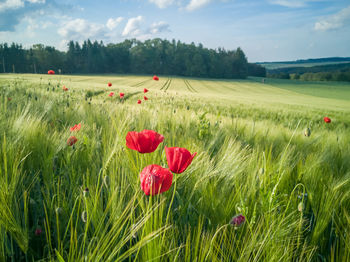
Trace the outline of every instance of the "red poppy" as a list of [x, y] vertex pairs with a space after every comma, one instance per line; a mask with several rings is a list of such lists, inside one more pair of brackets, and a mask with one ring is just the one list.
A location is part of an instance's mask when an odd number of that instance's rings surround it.
[[151, 165], [147, 166], [142, 170], [140, 174], [141, 188], [143, 190], [146, 195], [154, 195], [159, 194], [165, 192], [169, 190], [172, 184], [173, 175], [172, 174], [169, 170], [158, 165]]
[[155, 74], [153, 77], [153, 80], [158, 81], [159, 80], [159, 76], [158, 78]]
[[155, 151], [160, 143], [164, 141], [164, 136], [152, 130], [144, 130], [140, 132], [132, 131], [128, 132], [127, 136], [126, 137], [126, 146], [131, 149], [137, 151], [141, 153], [150, 153]]
[[114, 92], [112, 92], [107, 96], [112, 97], [114, 96]]
[[72, 132], [75, 131], [79, 131], [81, 128], [81, 123], [80, 123], [78, 124], [77, 124], [70, 128], [71, 133]]
[[137, 103], [140, 104], [141, 104], [141, 100], [138, 100]]
[[238, 227], [242, 225], [245, 221], [245, 217], [241, 214], [235, 216], [231, 219], [230, 224], [236, 227]]
[[72, 137], [69, 137], [67, 141], [67, 145], [72, 146], [76, 143], [78, 139], [74, 136], [70, 136]]
[[149, 90], [145, 88], [144, 89], [144, 93], [147, 93]]
[[8, 97], [8, 101], [11, 101], [13, 99], [10, 97]]
[[123, 99], [124, 97], [124, 93], [120, 93], [120, 99]]
[[37, 236], [41, 235], [42, 231], [42, 229], [41, 228], [37, 228], [35, 231], [35, 235]]
[[50, 70], [49, 69], [48, 74], [52, 75], [56, 73], [54, 72], [56, 71]]
[[144, 95], [144, 100], [148, 100], [149, 99], [145, 96]]
[[178, 147], [165, 147], [165, 151], [168, 164], [169, 167], [172, 172], [179, 174], [184, 172], [191, 163], [193, 159], [197, 153], [191, 154], [187, 149]]
[[67, 89], [66, 86], [63, 86], [63, 90], [66, 91], [68, 91], [68, 87]]
[[331, 123], [331, 119], [327, 117], [324, 117], [324, 122], [329, 123]]
[[112, 85], [112, 83], [110, 82], [108, 82], [108, 87], [111, 87]]

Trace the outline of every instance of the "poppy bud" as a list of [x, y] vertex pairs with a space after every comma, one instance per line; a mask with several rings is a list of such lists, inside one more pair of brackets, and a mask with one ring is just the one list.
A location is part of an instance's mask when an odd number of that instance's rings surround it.
[[37, 228], [35, 231], [35, 235], [38, 236], [40, 236], [42, 233], [42, 229], [41, 228]]
[[83, 195], [84, 197], [88, 197], [89, 195], [89, 189], [86, 187], [83, 191]]
[[83, 211], [81, 215], [81, 218], [84, 223], [88, 222], [87, 221], [87, 212], [85, 211]]
[[240, 227], [245, 221], [245, 217], [241, 214], [235, 216], [231, 219], [230, 224], [233, 225], [235, 227]]
[[107, 189], [109, 186], [110, 182], [109, 175], [108, 177], [107, 175], [103, 177], [103, 183]]
[[306, 128], [304, 131], [304, 136], [309, 137], [311, 134], [311, 129], [310, 128]]
[[305, 204], [302, 202], [301, 201], [298, 205], [298, 210], [299, 212], [303, 212], [305, 208]]
[[61, 207], [57, 207], [56, 210], [55, 210], [57, 214], [62, 214], [63, 213], [63, 209]]

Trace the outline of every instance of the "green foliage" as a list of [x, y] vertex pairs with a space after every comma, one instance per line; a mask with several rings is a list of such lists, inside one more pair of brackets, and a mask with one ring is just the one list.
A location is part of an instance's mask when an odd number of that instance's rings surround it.
[[[298, 81], [276, 80], [263, 84], [260, 79], [240, 81], [220, 81], [173, 78], [148, 81], [147, 77], [107, 76], [114, 85], [103, 93], [95, 93], [106, 88], [106, 77], [74, 76], [42, 76], [42, 80], [35, 75], [1, 75], [0, 83], [0, 260], [7, 261], [297, 261], [348, 261], [350, 257], [350, 213], [348, 209], [350, 202], [350, 137], [349, 100], [343, 100], [348, 94], [348, 86], [333, 85], [334, 99], [327, 99], [311, 94], [317, 91], [324, 95], [328, 90], [323, 83], [306, 87]], [[185, 173], [175, 175], [171, 190], [161, 195], [147, 198], [140, 189], [139, 172], [148, 164], [167, 165], [163, 146], [181, 146], [198, 153]], [[140, 154], [125, 147], [125, 136], [129, 130], [153, 129], [164, 135], [165, 140], [153, 154]], [[72, 133], [79, 139], [74, 148], [67, 146], [66, 141], [72, 134], [68, 128], [78, 123], [82, 124], [81, 130]], [[109, 92], [118, 90], [130, 96], [122, 103], [116, 103], [116, 99], [106, 99]], [[247, 219], [239, 229], [229, 225], [231, 218], [242, 213]], [[148, 100], [139, 105], [135, 103], [142, 95], [143, 87], [149, 88]], [[333, 119], [329, 126], [321, 120], [325, 114]], [[65, 92], [59, 88], [51, 89], [64, 83], [70, 91]], [[312, 130], [309, 137], [304, 135], [305, 126]], [[93, 101], [84, 101], [87, 94]], [[85, 188], [89, 188], [89, 194], [84, 193]]]

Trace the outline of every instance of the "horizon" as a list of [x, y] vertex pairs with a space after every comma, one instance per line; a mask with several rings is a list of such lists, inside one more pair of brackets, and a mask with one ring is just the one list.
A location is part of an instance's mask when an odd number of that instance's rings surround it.
[[105, 44], [122, 42], [126, 39], [134, 38], [143, 41], [147, 39], [159, 38], [169, 40], [175, 39], [188, 44], [193, 42], [197, 45], [201, 43], [204, 47], [212, 49], [223, 48], [231, 50], [241, 47], [250, 62], [279, 62], [332, 57], [350, 57], [350, 49], [347, 45], [350, 41], [350, 5], [348, 1], [342, 0], [329, 1], [319, 0], [263, 0], [237, 1], [221, 0], [125, 0], [114, 2], [107, 0], [103, 0], [98, 3], [91, 1], [81, 2], [76, 0], [72, 1], [64, 0], [59, 2], [55, 0], [0, 0], [0, 42], [13, 42], [23, 45], [26, 49], [34, 44], [42, 44], [46, 46], [53, 46], [62, 51], [66, 51], [68, 40], [76, 41], [80, 43], [86, 39], [101, 41]]

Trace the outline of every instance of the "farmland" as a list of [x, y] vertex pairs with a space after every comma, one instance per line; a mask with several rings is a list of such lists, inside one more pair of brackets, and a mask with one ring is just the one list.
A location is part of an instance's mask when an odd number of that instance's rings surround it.
[[[29, 261], [42, 259], [46, 261], [315, 261], [350, 261], [350, 84], [310, 82], [268, 79], [264, 84], [260, 78], [244, 80], [217, 80], [160, 76], [160, 81], [153, 81], [151, 76], [111, 75], [58, 75], [0, 74], [0, 81], [0, 261]], [[164, 146], [186, 148], [191, 152], [197, 152], [192, 163], [184, 173], [175, 175], [169, 191], [153, 196], [146, 196], [140, 188], [139, 174], [146, 165], [157, 164], [167, 168]], [[141, 154], [126, 147], [125, 140], [128, 131], [140, 131], [144, 129], [154, 130], [164, 136], [164, 140], [152, 154]], [[66, 145], [72, 133], [69, 128], [81, 122], [81, 130], [73, 132], [77, 139], [75, 147]], [[245, 222], [238, 227], [230, 224], [232, 217], [240, 214], [245, 217]], [[333, 121], [327, 124], [322, 120], [326, 115]], [[312, 130], [309, 137], [304, 135], [305, 128]], [[123, 99], [118, 98], [121, 92], [125, 94]], [[69, 91], [62, 91], [63, 84]]]

